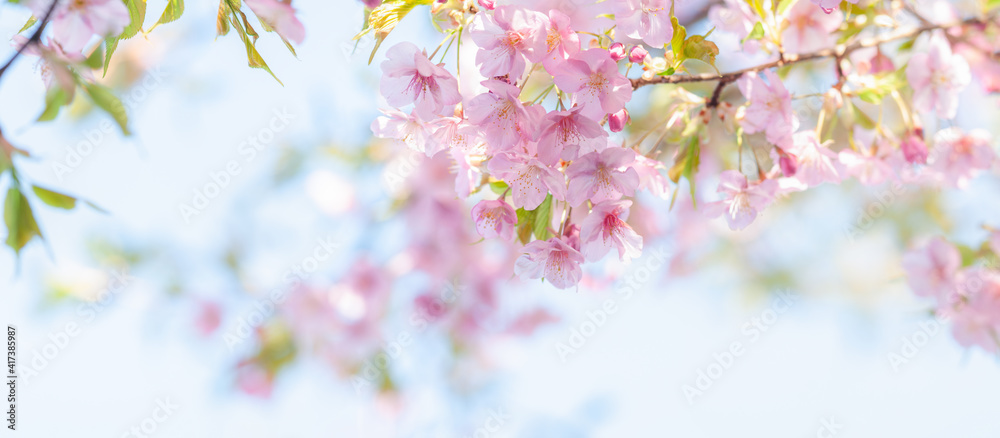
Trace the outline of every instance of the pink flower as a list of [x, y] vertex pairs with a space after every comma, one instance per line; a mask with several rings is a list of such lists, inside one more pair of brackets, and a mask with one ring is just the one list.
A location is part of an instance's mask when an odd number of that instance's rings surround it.
[[608, 49], [612, 59], [617, 62], [627, 57], [624, 44], [620, 42], [614, 42]]
[[561, 173], [547, 166], [536, 159], [519, 154], [503, 153], [492, 157], [487, 165], [488, 170], [495, 176], [504, 180], [512, 190], [513, 206], [527, 210], [533, 210], [539, 206], [550, 192], [555, 199], [561, 200], [565, 198], [565, 179]]
[[843, 20], [843, 15], [838, 9], [830, 13], [825, 13], [813, 5], [803, 1], [794, 3], [785, 13], [788, 25], [782, 32], [782, 45], [786, 52], [795, 53], [805, 53], [831, 47], [835, 44], [837, 35], [835, 31], [839, 28]]
[[394, 109], [382, 110], [385, 116], [377, 117], [370, 127], [376, 137], [393, 139], [401, 142], [414, 151], [427, 153], [430, 157], [436, 152], [435, 148], [427, 149], [428, 144], [432, 144], [426, 123], [419, 118]]
[[925, 164], [928, 156], [928, 149], [923, 139], [923, 132], [921, 128], [917, 128], [906, 133], [900, 145], [900, 147], [907, 162], [915, 164]]
[[839, 161], [844, 167], [846, 173], [855, 176], [863, 185], [878, 185], [894, 175], [892, 167], [886, 161], [886, 154], [889, 150], [885, 140], [876, 137], [874, 132], [855, 127], [855, 143], [860, 151], [845, 149], [838, 154]]
[[755, 219], [759, 212], [772, 202], [778, 187], [775, 180], [770, 179], [750, 185], [745, 175], [735, 170], [723, 171], [720, 177], [720, 181], [717, 191], [724, 199], [705, 204], [705, 214], [710, 217], [717, 217], [724, 214], [728, 224], [731, 230], [741, 230], [747, 227]]
[[[50, 38], [47, 38], [49, 44], [33, 44], [25, 48], [24, 54], [38, 56], [40, 59], [38, 64], [42, 79], [48, 89], [56, 85], [72, 97], [77, 86], [70, 67], [85, 79], [92, 81], [93, 76], [89, 68], [76, 68], [76, 66], [84, 62], [86, 58], [80, 53], [66, 53], [61, 46]], [[11, 42], [18, 48], [27, 46], [28, 39], [20, 35], [14, 35]]]
[[480, 68], [481, 74], [487, 77], [508, 76], [513, 80], [520, 77], [525, 69], [526, 59], [531, 62], [540, 62], [548, 52], [547, 48], [547, 17], [539, 12], [508, 5], [497, 7], [492, 14], [480, 13], [475, 16], [469, 34], [473, 41], [480, 49], [476, 55], [476, 63]]
[[491, 91], [477, 96], [469, 102], [465, 111], [470, 123], [482, 129], [490, 152], [509, 150], [519, 143], [529, 139], [535, 132], [535, 120], [519, 99], [520, 89], [503, 81], [493, 80], [488, 80], [481, 83]]
[[546, 43], [548, 52], [543, 62], [544, 69], [551, 73], [555, 72], [558, 65], [570, 57], [580, 52], [580, 42], [579, 37], [570, 26], [570, 17], [558, 10], [553, 9], [549, 11], [549, 16]]
[[961, 267], [961, 257], [959, 251], [954, 245], [939, 237], [935, 237], [923, 248], [907, 252], [902, 259], [902, 265], [907, 274], [907, 280], [912, 290], [917, 296], [935, 298], [941, 303], [947, 303], [956, 290], [955, 279], [956, 273]]
[[628, 111], [624, 108], [619, 111], [609, 115], [608, 122], [609, 129], [613, 132], [620, 132], [624, 129], [625, 125], [629, 123], [630, 119]]
[[612, 9], [620, 33], [630, 38], [639, 39], [654, 47], [661, 47], [670, 41], [673, 34], [673, 29], [670, 16], [671, 6], [671, 0], [613, 0]]
[[767, 141], [783, 147], [789, 141], [798, 124], [793, 114], [791, 104], [791, 97], [778, 76], [772, 70], [764, 70], [763, 74], [767, 79], [767, 83], [755, 73], [745, 73], [737, 82], [739, 89], [749, 103], [741, 123], [746, 133], [750, 134], [763, 131], [766, 135]]
[[478, 0], [478, 4], [485, 9], [490, 10], [494, 10], [495, 8], [495, 1], [493, 0]]
[[483, 200], [476, 204], [471, 211], [472, 217], [475, 222], [477, 231], [483, 238], [490, 238], [499, 237], [504, 240], [510, 240], [513, 238], [515, 226], [517, 222], [517, 217], [514, 209], [502, 199], [498, 200]]
[[481, 134], [481, 130], [464, 120], [457, 117], [441, 117], [431, 122], [431, 137], [434, 145], [427, 148], [428, 152], [431, 156], [438, 151], [448, 149], [456, 149], [468, 154], [475, 153], [482, 154], [485, 150], [485, 145]]
[[561, 67], [554, 78], [554, 82], [562, 91], [574, 93], [574, 101], [577, 105], [584, 106], [584, 114], [596, 120], [602, 119], [605, 114], [617, 112], [622, 109], [631, 98], [632, 92], [631, 82], [623, 75], [619, 73], [617, 64], [611, 57], [610, 53], [606, 50], [596, 48], [582, 52], [566, 61]]
[[541, 127], [538, 137], [538, 159], [548, 165], [556, 165], [560, 158], [567, 161], [575, 159], [581, 150], [590, 151], [597, 150], [606, 145], [608, 134], [597, 122], [580, 114], [582, 107], [575, 107], [568, 111], [555, 111], [548, 113], [541, 122]]
[[131, 22], [131, 18], [127, 8], [121, 0], [75, 0], [71, 1], [49, 0], [30, 0], [25, 4], [32, 12], [34, 16], [40, 19], [46, 15], [53, 1], [60, 1], [51, 14], [49, 27], [52, 31], [52, 38], [68, 52], [80, 52], [95, 34], [101, 37], [120, 34]]
[[669, 187], [669, 181], [659, 170], [667, 170], [662, 162], [637, 154], [633, 167], [637, 172], [640, 178], [639, 189], [647, 190], [652, 194], [663, 199], [668, 199], [670, 194]]
[[482, 172], [480, 168], [481, 158], [475, 158], [467, 152], [460, 149], [452, 149], [451, 154], [455, 164], [453, 168], [456, 174], [455, 181], [455, 191], [458, 196], [462, 198], [467, 198], [475, 188], [481, 184]]
[[580, 234], [583, 256], [589, 261], [596, 261], [601, 259], [613, 248], [617, 249], [620, 259], [627, 263], [632, 259], [641, 255], [643, 240], [626, 222], [632, 201], [623, 200], [621, 201], [607, 201], [595, 204], [590, 213], [582, 222]]
[[380, 85], [381, 93], [389, 104], [395, 107], [401, 107], [415, 102], [414, 112], [422, 118], [429, 120], [441, 114], [445, 106], [459, 103], [463, 99], [459, 93], [457, 80], [445, 69], [432, 63], [413, 43], [402, 42], [389, 49], [386, 53], [386, 59], [381, 65], [383, 72]]
[[712, 6], [709, 10], [708, 17], [712, 24], [716, 26], [721, 31], [734, 34], [741, 40], [745, 40], [742, 46], [744, 52], [752, 54], [757, 52], [761, 44], [761, 40], [751, 39], [746, 38], [751, 32], [760, 19], [747, 2], [743, 0], [723, 0], [721, 5], [717, 4]]
[[841, 179], [833, 160], [838, 156], [820, 143], [814, 131], [810, 130], [794, 134], [791, 144], [784, 150], [796, 159], [796, 167], [795, 178], [802, 183], [810, 187], [818, 185], [824, 182], [838, 183]]
[[934, 146], [929, 165], [947, 184], [961, 188], [980, 170], [989, 169], [995, 158], [995, 153], [991, 145], [992, 139], [989, 133], [984, 130], [975, 130], [966, 134], [959, 128], [949, 128], [936, 132]]
[[914, 91], [913, 98], [914, 109], [919, 112], [924, 113], [936, 112], [938, 116], [947, 119], [953, 118], [956, 114], [958, 106], [958, 95], [971, 81], [969, 66], [965, 59], [958, 55], [953, 55], [950, 45], [944, 35], [936, 31], [930, 38], [926, 52], [918, 52], [912, 56], [906, 69], [906, 75], [909, 82]]
[[535, 240], [524, 246], [525, 253], [517, 259], [514, 270], [516, 275], [523, 279], [528, 278], [532, 279], [543, 278], [547, 280], [559, 289], [565, 289], [578, 284], [582, 276], [582, 270], [580, 264], [584, 263], [584, 257], [580, 252], [570, 246], [559, 238], [551, 238], [546, 241]]
[[594, 152], [583, 155], [573, 162], [566, 170], [566, 174], [570, 179], [567, 201], [573, 206], [577, 206], [588, 199], [595, 204], [603, 201], [620, 199], [623, 195], [632, 196], [639, 183], [639, 177], [637, 171], [631, 167], [635, 160], [636, 153], [632, 150], [619, 147], [610, 147], [601, 152]]
[[275, 30], [283, 40], [290, 41], [301, 45], [305, 37], [305, 30], [303, 25], [299, 19], [295, 16], [295, 10], [291, 5], [289, 0], [284, 1], [274, 0], [245, 0], [246, 5], [250, 8], [257, 17], [269, 27]]
[[965, 347], [976, 345], [991, 353], [996, 353], [1000, 348], [1000, 290], [1000, 276], [996, 272], [981, 268], [974, 268], [962, 272], [960, 276], [964, 279], [963, 283], [968, 286], [961, 291], [967, 295], [967, 301], [959, 303], [953, 315], [953, 336], [959, 344]]
[[629, 52], [629, 61], [633, 63], [643, 63], [648, 56], [648, 51], [644, 47], [640, 45], [635, 45]]

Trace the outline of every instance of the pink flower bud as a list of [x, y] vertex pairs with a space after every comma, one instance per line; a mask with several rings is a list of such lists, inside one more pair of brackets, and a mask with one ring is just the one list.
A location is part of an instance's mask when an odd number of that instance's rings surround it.
[[892, 60], [888, 57], [880, 52], [878, 52], [870, 61], [870, 73], [873, 74], [892, 72], [896, 70]]
[[483, 8], [489, 10], [493, 10], [495, 7], [495, 0], [478, 0], [478, 4]]
[[622, 131], [625, 125], [630, 121], [630, 117], [626, 109], [623, 108], [619, 111], [609, 115], [608, 123], [609, 127], [612, 132], [618, 132]]
[[362, 0], [362, 1], [368, 9], [374, 9], [381, 5], [382, 1], [383, 0]]
[[613, 60], [617, 61], [616, 62], [626, 58], [625, 48], [624, 44], [619, 42], [615, 42], [609, 47], [609, 51]]
[[790, 177], [794, 176], [797, 170], [797, 165], [794, 159], [787, 155], [783, 154], [779, 159], [779, 165], [784, 176], [786, 177]]
[[629, 53], [629, 58], [630, 62], [635, 63], [643, 63], [648, 55], [648, 51], [641, 45], [637, 45], [632, 48]]
[[907, 162], [917, 164], [925, 164], [928, 156], [928, 149], [923, 139], [922, 128], [917, 128], [907, 134], [902, 141], [900, 146]]

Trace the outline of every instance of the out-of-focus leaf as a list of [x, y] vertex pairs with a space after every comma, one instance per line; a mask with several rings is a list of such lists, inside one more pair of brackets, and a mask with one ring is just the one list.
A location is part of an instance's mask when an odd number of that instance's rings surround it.
[[754, 26], [750, 33], [740, 43], [744, 43], [749, 40], [758, 40], [762, 39], [765, 35], [764, 29], [761, 22], [759, 20]]
[[108, 88], [95, 84], [85, 84], [85, 89], [88, 94], [96, 105], [109, 114], [118, 124], [123, 134], [130, 135], [127, 125], [128, 119], [124, 106], [118, 98]]
[[850, 106], [852, 110], [853, 114], [854, 122], [866, 129], [870, 130], [875, 129], [876, 125], [874, 121], [866, 114], [852, 102]]
[[76, 205], [76, 198], [35, 185], [32, 189], [36, 196], [45, 203], [54, 207], [68, 210], [73, 209]]
[[795, 4], [797, 0], [780, 0], [777, 7], [777, 15], [783, 15], [789, 8]]
[[508, 190], [508, 185], [503, 181], [496, 181], [489, 184], [492, 191], [500, 196]]
[[55, 119], [62, 107], [70, 103], [71, 99], [70, 93], [60, 87], [57, 86], [52, 88], [47, 92], [45, 102], [46, 102], [44, 111], [36, 121], [49, 121]]
[[527, 244], [530, 240], [533, 230], [533, 224], [534, 212], [525, 210], [521, 208], [516, 209], [517, 223], [517, 239], [523, 244]]
[[36, 17], [32, 16], [31, 16], [25, 24], [17, 33], [19, 34], [32, 27], [38, 21]]
[[532, 231], [536, 238], [540, 240], [547, 240], [552, 235], [548, 230], [551, 219], [552, 196], [550, 193], [546, 198], [534, 211], [534, 224]]
[[35, 219], [30, 205], [27, 200], [16, 186], [10, 188], [7, 193], [5, 200], [4, 213], [4, 219], [8, 233], [6, 244], [18, 254], [23, 247], [35, 237], [43, 238], [43, 237]]
[[228, 34], [230, 30], [229, 17], [230, 13], [228, 8], [226, 4], [226, 0], [220, 0], [217, 16], [216, 24], [217, 28], [217, 36], [223, 36]]
[[380, 45], [388, 35], [407, 14], [418, 5], [427, 5], [433, 3], [434, 0], [391, 0], [384, 2], [379, 6], [372, 10], [368, 18], [368, 25], [358, 34], [354, 38], [355, 40], [359, 39], [366, 34], [373, 31], [375, 32], [375, 45], [369, 59], [369, 64], [371, 63]]

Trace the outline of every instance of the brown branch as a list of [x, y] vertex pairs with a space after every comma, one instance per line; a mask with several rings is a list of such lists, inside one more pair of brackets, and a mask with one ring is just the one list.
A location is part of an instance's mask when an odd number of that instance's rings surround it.
[[31, 36], [17, 51], [0, 69], [0, 78], [13, 63], [30, 45], [39, 43], [43, 32], [47, 24], [57, 5], [62, 0], [53, 0], [53, 1], [48, 10], [40, 22], [39, 26]]
[[885, 43], [913, 37], [925, 32], [934, 30], [974, 24], [981, 24], [993, 19], [993, 16], [985, 19], [979, 18], [972, 18], [948, 25], [924, 25], [908, 31], [889, 34], [879, 37], [861, 40], [849, 45], [839, 45], [833, 48], [805, 54], [785, 54], [780, 60], [719, 75], [710, 73], [694, 75], [673, 75], [659, 76], [648, 80], [644, 79], [630, 79], [633, 89], [637, 89], [643, 86], [655, 84], [670, 84], [715, 81], [720, 81], [721, 87], [736, 80], [745, 73], [756, 72], [767, 69], [809, 61], [830, 58], [840, 59], [857, 50], [864, 48], [877, 46]]

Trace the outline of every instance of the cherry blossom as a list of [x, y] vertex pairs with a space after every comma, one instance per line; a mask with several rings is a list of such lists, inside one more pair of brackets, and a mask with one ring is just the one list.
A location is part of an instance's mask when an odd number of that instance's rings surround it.
[[796, 169], [794, 178], [806, 186], [812, 187], [826, 182], [837, 183], [841, 180], [840, 174], [834, 163], [838, 158], [836, 154], [824, 145], [820, 143], [815, 131], [804, 131], [795, 134], [791, 143], [785, 150], [796, 160], [795, 165]]
[[513, 238], [515, 225], [517, 222], [517, 216], [513, 208], [502, 199], [497, 200], [485, 200], [481, 201], [474, 206], [471, 211], [472, 217], [476, 225], [477, 232], [484, 238], [490, 238], [499, 237], [504, 240], [510, 240]]
[[619, 201], [607, 201], [598, 203], [593, 206], [590, 213], [581, 223], [580, 236], [583, 256], [589, 261], [596, 261], [602, 259], [611, 249], [617, 249], [620, 259], [626, 263], [641, 254], [643, 243], [642, 238], [625, 222], [629, 215], [629, 207], [633, 204], [628, 199]]
[[539, 206], [550, 192], [558, 200], [564, 200], [566, 190], [565, 179], [561, 173], [551, 168], [534, 158], [514, 153], [503, 153], [495, 156], [488, 162], [487, 167], [491, 173], [505, 181], [512, 190], [513, 206], [529, 210], [533, 210]]
[[545, 164], [552, 165], [557, 164], [560, 158], [567, 161], [575, 159], [581, 151], [588, 152], [603, 149], [607, 144], [608, 133], [595, 121], [580, 114], [582, 107], [575, 107], [567, 111], [554, 111], [547, 114], [540, 124], [541, 128], [538, 137], [538, 159]]
[[968, 286], [962, 288], [961, 292], [965, 295], [964, 300], [960, 302], [952, 313], [953, 328], [952, 332], [955, 339], [959, 344], [965, 347], [976, 345], [991, 353], [1000, 352], [1000, 274], [983, 268], [974, 268], [961, 273], [962, 283]]
[[596, 203], [609, 200], [617, 200], [623, 195], [632, 196], [639, 183], [639, 176], [635, 169], [629, 166], [635, 161], [635, 151], [618, 147], [610, 147], [601, 152], [591, 152], [580, 157], [568, 167], [566, 173], [570, 180], [567, 201], [573, 206], [578, 206], [586, 200]]
[[928, 149], [924, 141], [922, 129], [917, 128], [905, 134], [900, 144], [900, 148], [907, 162], [915, 164], [925, 164], [928, 156]]
[[536, 128], [536, 119], [522, 103], [519, 98], [520, 89], [503, 81], [492, 80], [482, 82], [491, 92], [478, 95], [470, 101], [466, 109], [466, 114], [470, 123], [482, 129], [490, 152], [495, 153], [509, 150], [519, 143], [534, 135]]
[[291, 6], [290, 1], [270, 0], [245, 0], [245, 2], [259, 19], [276, 32], [286, 41], [291, 41], [297, 44], [301, 44], [305, 38], [305, 29], [302, 23], [295, 15], [295, 9]]
[[594, 48], [580, 53], [564, 62], [554, 78], [555, 84], [563, 91], [574, 93], [574, 103], [584, 107], [583, 114], [596, 120], [602, 119], [606, 114], [616, 112], [622, 109], [632, 96], [632, 89], [631, 82], [623, 75], [619, 73], [618, 66], [607, 50]]
[[914, 109], [920, 112], [935, 113], [941, 118], [950, 119], [955, 116], [958, 108], [958, 93], [971, 82], [969, 65], [965, 59], [958, 55], [953, 55], [951, 48], [945, 36], [939, 32], [934, 32], [929, 40], [925, 52], [917, 52], [911, 58], [906, 69], [907, 79], [914, 91], [913, 98]]
[[934, 139], [934, 146], [929, 163], [930, 168], [938, 174], [947, 184], [957, 187], [964, 187], [968, 182], [979, 170], [988, 169], [994, 162], [996, 155], [992, 145], [992, 138], [986, 130], [975, 130], [967, 134], [959, 128], [948, 128], [938, 132]]
[[847, 174], [855, 176], [863, 185], [879, 185], [894, 175], [893, 169], [885, 159], [888, 152], [888, 141], [876, 137], [874, 132], [855, 127], [855, 140], [858, 150], [846, 149], [840, 151], [838, 155], [839, 160]]
[[907, 272], [907, 279], [910, 287], [917, 296], [935, 298], [940, 302], [947, 302], [949, 296], [956, 291], [955, 278], [957, 272], [961, 267], [961, 257], [956, 247], [940, 237], [934, 237], [922, 248], [908, 252], [902, 259], [902, 266]]
[[705, 204], [704, 208], [706, 216], [713, 217], [724, 215], [731, 230], [742, 230], [752, 223], [760, 211], [773, 202], [777, 189], [777, 181], [769, 179], [753, 184], [749, 184], [747, 177], [735, 169], [722, 172], [717, 192], [722, 195], [723, 199]]
[[[102, 37], [121, 33], [131, 22], [131, 17], [124, 3], [119, 0], [75, 0], [73, 1], [62, 1], [56, 6], [51, 15], [50, 20], [52, 31], [52, 39], [68, 52], [80, 52], [90, 41], [94, 35]], [[49, 10], [54, 0], [31, 0], [25, 3], [35, 17], [44, 17]]]
[[446, 105], [455, 105], [463, 100], [459, 93], [457, 80], [445, 69], [432, 63], [422, 51], [410, 42], [402, 42], [389, 49], [386, 53], [386, 60], [381, 65], [383, 73], [380, 86], [381, 93], [389, 104], [398, 108], [414, 102], [414, 112], [422, 118], [429, 120], [440, 114]]
[[549, 10], [546, 42], [547, 54], [543, 61], [544, 68], [549, 72], [554, 72], [559, 64], [570, 57], [580, 52], [580, 41], [579, 37], [570, 26], [570, 17], [558, 10]]
[[561, 239], [555, 237], [545, 241], [538, 240], [530, 242], [523, 248], [524, 254], [517, 259], [514, 270], [518, 277], [534, 279], [543, 278], [559, 289], [565, 289], [578, 284], [582, 276], [582, 270], [580, 265], [584, 262], [584, 256]]
[[472, 40], [480, 49], [476, 55], [476, 64], [480, 66], [480, 73], [487, 77], [506, 76], [513, 78], [519, 78], [525, 71], [526, 61], [541, 62], [549, 52], [547, 42], [548, 30], [547, 17], [541, 13], [514, 6], [498, 6], [491, 14], [477, 14], [472, 24], [469, 34]]
[[792, 134], [796, 129], [798, 123], [793, 113], [791, 105], [791, 97], [778, 76], [772, 70], [763, 70], [765, 80], [755, 73], [745, 73], [737, 82], [739, 88], [744, 97], [748, 100], [749, 104], [740, 123], [746, 133], [751, 134], [759, 132], [765, 132], [767, 140], [776, 145], [784, 147], [791, 139]]
[[424, 152], [431, 156], [436, 148], [428, 150], [426, 146], [434, 144], [430, 140], [430, 134], [427, 129], [428, 124], [415, 115], [407, 114], [395, 109], [382, 109], [384, 116], [380, 116], [372, 123], [371, 128], [376, 137], [394, 139], [404, 144], [411, 149], [420, 152]]
[[612, 0], [612, 8], [620, 33], [630, 38], [639, 39], [654, 47], [661, 47], [670, 41], [673, 34], [673, 29], [670, 16], [671, 6], [671, 0]]
[[762, 40], [747, 38], [755, 26], [759, 22], [759, 18], [748, 3], [743, 0], [724, 0], [719, 4], [715, 4], [710, 7], [708, 15], [711, 22], [721, 31], [733, 34], [741, 40], [743, 51], [751, 54], [758, 52]]
[[836, 42], [837, 35], [835, 31], [839, 28], [843, 20], [843, 15], [838, 9], [830, 13], [825, 13], [814, 5], [803, 1], [797, 1], [786, 11], [785, 18], [788, 24], [782, 32], [781, 44], [787, 53], [806, 53], [833, 46]]

